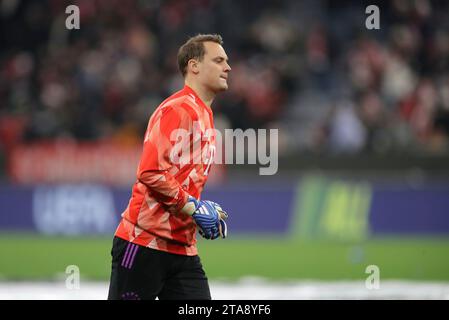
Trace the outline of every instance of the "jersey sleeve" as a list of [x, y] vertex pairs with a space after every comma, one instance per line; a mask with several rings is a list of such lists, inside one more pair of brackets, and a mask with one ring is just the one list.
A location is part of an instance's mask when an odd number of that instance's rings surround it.
[[191, 131], [193, 120], [188, 112], [181, 107], [176, 107], [168, 106], [157, 111], [150, 120], [145, 137], [142, 155], [137, 174], [138, 180], [147, 186], [155, 199], [159, 202], [167, 206], [171, 212], [179, 212], [188, 200], [188, 194], [169, 171], [172, 166], [176, 165], [173, 161], [173, 152], [176, 142], [176, 137], [178, 132], [189, 134]]

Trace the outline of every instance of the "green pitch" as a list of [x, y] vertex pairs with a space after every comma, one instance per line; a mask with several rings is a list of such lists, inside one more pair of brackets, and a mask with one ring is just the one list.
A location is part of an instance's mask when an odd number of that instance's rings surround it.
[[[250, 236], [211, 241], [201, 240], [198, 245], [203, 265], [210, 279], [236, 280], [245, 276], [258, 276], [274, 280], [304, 279], [333, 280], [366, 279], [367, 275], [365, 271], [368, 265], [378, 265], [381, 279], [397, 279], [449, 281], [449, 238], [425, 238], [421, 239], [411, 238], [377, 239], [355, 243], [320, 241], [316, 242], [269, 236]], [[112, 240], [108, 237], [48, 237], [26, 234], [0, 234], [0, 280], [35, 280], [64, 279], [67, 265], [75, 265], [79, 267], [82, 279], [108, 281], [110, 269], [110, 251]]]

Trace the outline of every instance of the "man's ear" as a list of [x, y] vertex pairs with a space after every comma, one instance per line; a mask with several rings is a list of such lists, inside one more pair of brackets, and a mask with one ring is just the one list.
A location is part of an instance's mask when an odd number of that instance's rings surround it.
[[190, 59], [188, 62], [188, 71], [189, 69], [192, 73], [197, 74], [199, 73], [198, 61], [194, 59]]

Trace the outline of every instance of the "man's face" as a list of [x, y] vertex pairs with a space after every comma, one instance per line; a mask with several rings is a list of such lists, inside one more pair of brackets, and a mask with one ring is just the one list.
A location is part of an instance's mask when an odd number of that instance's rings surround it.
[[228, 63], [228, 58], [223, 48], [220, 44], [213, 42], [204, 42], [204, 44], [206, 51], [202, 61], [198, 62], [198, 79], [202, 85], [208, 88], [212, 91], [216, 93], [227, 90], [228, 88], [227, 80], [229, 72], [231, 68]]

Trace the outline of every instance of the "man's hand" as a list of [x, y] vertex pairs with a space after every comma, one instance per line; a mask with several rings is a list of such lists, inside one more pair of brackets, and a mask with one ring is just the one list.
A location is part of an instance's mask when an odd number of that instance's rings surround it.
[[[222, 209], [220, 205], [214, 202], [207, 200], [204, 201], [207, 202], [211, 204], [215, 209], [218, 213], [219, 218], [218, 231], [214, 233], [210, 239], [217, 239], [220, 235], [223, 239], [227, 237], [227, 225], [225, 221], [228, 217], [228, 214]], [[204, 237], [205, 237], [201, 231], [200, 229], [199, 233]]]
[[199, 228], [199, 232], [204, 238], [209, 239], [215, 239], [219, 237], [225, 238], [227, 235], [227, 226], [224, 220], [228, 217], [227, 213], [221, 208], [221, 206], [214, 202], [206, 200], [198, 200], [193, 197], [189, 197], [189, 199], [187, 203], [183, 209], [184, 212], [191, 215], [194, 219]]

